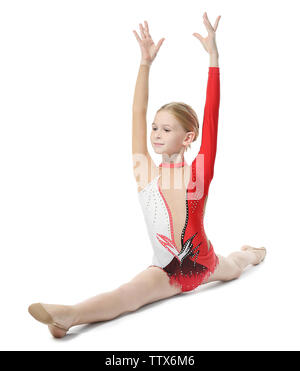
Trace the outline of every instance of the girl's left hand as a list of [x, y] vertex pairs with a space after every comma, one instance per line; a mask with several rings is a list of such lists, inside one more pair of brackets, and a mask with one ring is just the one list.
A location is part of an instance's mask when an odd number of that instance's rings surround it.
[[203, 16], [203, 21], [208, 32], [208, 36], [205, 38], [199, 34], [197, 33], [193, 33], [194, 36], [200, 40], [205, 50], [210, 54], [218, 54], [218, 52], [216, 44], [215, 35], [218, 25], [221, 16], [218, 16], [213, 27], [212, 26], [207, 16], [207, 15], [206, 11]]

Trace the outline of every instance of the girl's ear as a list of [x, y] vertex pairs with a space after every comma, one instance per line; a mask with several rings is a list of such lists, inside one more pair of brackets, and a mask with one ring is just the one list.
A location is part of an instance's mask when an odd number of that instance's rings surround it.
[[184, 140], [184, 144], [190, 144], [194, 141], [195, 135], [195, 133], [193, 132], [187, 132]]

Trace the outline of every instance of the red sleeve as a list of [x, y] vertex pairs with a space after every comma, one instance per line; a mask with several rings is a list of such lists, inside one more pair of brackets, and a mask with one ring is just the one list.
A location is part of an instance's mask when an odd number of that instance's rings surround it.
[[218, 122], [220, 99], [220, 74], [219, 67], [209, 67], [205, 106], [202, 130], [201, 146], [198, 154], [204, 154], [204, 171], [205, 183], [209, 184], [213, 177], [214, 171], [214, 165], [217, 147], [217, 140]]

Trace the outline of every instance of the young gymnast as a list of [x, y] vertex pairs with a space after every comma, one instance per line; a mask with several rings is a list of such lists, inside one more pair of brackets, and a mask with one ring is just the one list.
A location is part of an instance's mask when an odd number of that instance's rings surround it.
[[205, 12], [203, 21], [208, 33], [206, 39], [197, 33], [192, 34], [200, 41], [210, 58], [202, 132], [201, 146], [198, 154], [190, 166], [185, 162], [184, 153], [197, 138], [199, 133], [199, 125], [196, 113], [189, 105], [181, 102], [172, 102], [164, 105], [156, 112], [150, 138], [154, 151], [162, 156], [162, 163], [157, 167], [149, 155], [147, 148], [147, 132], [146, 117], [148, 101], [148, 84], [150, 68], [164, 40], [163, 38], [155, 45], [149, 33], [148, 23], [140, 24], [140, 35], [133, 31], [141, 49], [141, 61], [134, 93], [132, 130], [132, 151], [134, 167], [134, 174], [138, 187], [138, 195], [153, 248], [153, 260], [151, 265], [131, 280], [112, 291], [106, 292], [75, 305], [61, 305], [36, 303], [29, 306], [29, 313], [37, 320], [46, 324], [54, 337], [62, 338], [72, 326], [108, 320], [127, 312], [135, 311], [143, 305], [193, 290], [201, 284], [216, 281], [228, 281], [239, 277], [245, 268], [250, 264], [257, 265], [264, 259], [266, 252], [265, 247], [255, 248], [247, 245], [225, 257], [215, 254], [211, 241], [207, 239], [203, 225], [204, 214], [210, 183], [213, 177], [217, 143], [218, 120], [220, 99], [220, 75], [215, 34], [221, 17], [218, 16], [213, 28]]

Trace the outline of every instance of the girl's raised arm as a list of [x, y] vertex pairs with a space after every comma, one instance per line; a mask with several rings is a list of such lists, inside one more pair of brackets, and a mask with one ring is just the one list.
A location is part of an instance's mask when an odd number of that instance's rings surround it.
[[204, 48], [208, 52], [210, 59], [210, 64], [208, 74], [208, 79], [206, 93], [206, 100], [203, 120], [201, 145], [199, 153], [204, 155], [204, 179], [206, 190], [213, 177], [215, 160], [217, 147], [217, 141], [218, 123], [220, 99], [220, 75], [218, 59], [219, 56], [215, 38], [215, 35], [220, 17], [217, 17], [214, 27], [213, 27], [208, 19], [206, 11], [203, 16], [203, 21], [208, 33], [206, 38], [197, 33], [192, 34], [200, 40]]
[[[148, 103], [149, 81], [149, 73], [151, 65], [157, 54], [165, 38], [160, 39], [157, 45], [155, 45], [149, 33], [149, 29], [147, 21], [145, 21], [145, 28], [139, 23], [141, 38], [136, 31], [133, 31], [140, 46], [141, 50], [141, 61], [135, 87], [133, 104], [132, 109], [132, 151], [134, 167], [136, 167], [136, 163], [139, 162], [139, 171], [135, 171], [135, 176], [137, 181], [141, 182], [141, 175], [149, 178], [151, 170], [156, 167], [148, 152], [147, 145], [147, 125], [146, 118]], [[145, 168], [147, 173], [145, 176], [145, 170]]]
[[132, 110], [133, 114], [133, 138], [132, 147], [133, 153], [146, 154], [148, 153], [147, 148], [147, 139], [146, 116], [148, 104], [149, 80], [149, 73], [151, 65], [157, 54], [165, 38], [160, 39], [156, 47], [149, 33], [149, 29], [147, 21], [145, 21], [145, 27], [140, 24], [141, 39], [136, 31], [133, 31], [140, 46], [141, 50], [141, 61], [137, 79], [135, 88], [133, 104]]

